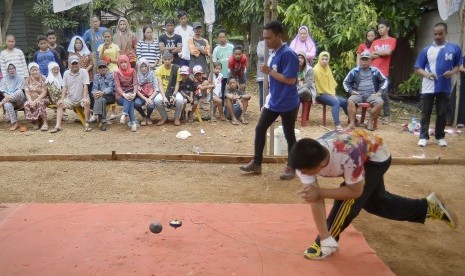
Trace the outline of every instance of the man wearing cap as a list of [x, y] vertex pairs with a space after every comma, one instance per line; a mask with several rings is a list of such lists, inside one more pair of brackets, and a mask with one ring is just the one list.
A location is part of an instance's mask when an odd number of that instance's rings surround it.
[[190, 53], [190, 59], [189, 66], [192, 71], [194, 66], [198, 65], [202, 66], [203, 70], [208, 74], [209, 70], [207, 63], [207, 56], [210, 56], [210, 45], [206, 39], [202, 38], [203, 30], [202, 24], [199, 22], [195, 22], [193, 25], [195, 35], [188, 40], [189, 49]]
[[95, 75], [92, 89], [92, 93], [95, 99], [93, 112], [95, 116], [97, 116], [99, 121], [101, 122], [101, 130], [106, 131], [107, 124], [106, 115], [106, 105], [115, 103], [115, 90], [114, 79], [113, 74], [108, 72], [108, 67], [105, 61], [101, 60], [97, 62], [98, 69], [98, 73]]
[[183, 97], [179, 92], [179, 85], [182, 78], [179, 72], [179, 66], [172, 64], [173, 59], [173, 55], [170, 51], [165, 51], [162, 56], [163, 60], [163, 65], [156, 69], [156, 75], [158, 79], [159, 87], [160, 91], [155, 98], [154, 102], [156, 107], [162, 118], [156, 125], [160, 126], [164, 125], [168, 120], [168, 116], [166, 111], [164, 105], [175, 108], [175, 118], [174, 123], [177, 127], [181, 124], [180, 121], [181, 113], [184, 106]]
[[84, 107], [85, 122], [85, 131], [91, 131], [92, 129], [87, 122], [89, 120], [90, 112], [90, 102], [88, 90], [89, 80], [89, 76], [87, 70], [80, 68], [78, 56], [73, 55], [68, 58], [69, 65], [71, 65], [69, 70], [65, 71], [63, 78], [63, 86], [61, 99], [58, 101], [57, 110], [57, 119], [55, 128], [50, 131], [52, 134], [62, 130], [61, 124], [64, 110], [67, 109], [71, 109], [77, 107]]
[[348, 103], [349, 123], [348, 129], [352, 129], [355, 128], [355, 119], [357, 107], [355, 107], [361, 103], [369, 103], [372, 107], [368, 124], [367, 129], [372, 131], [374, 130], [373, 123], [379, 116], [380, 113], [383, 106], [383, 102], [381, 95], [387, 88], [387, 80], [377, 68], [370, 66], [371, 62], [371, 55], [369, 51], [365, 51], [361, 53], [360, 61], [360, 65], [351, 70], [344, 80], [343, 83], [344, 88], [349, 95]]

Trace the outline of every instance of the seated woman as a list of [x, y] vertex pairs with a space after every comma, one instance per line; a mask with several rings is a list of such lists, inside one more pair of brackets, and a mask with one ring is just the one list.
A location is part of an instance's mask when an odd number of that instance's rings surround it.
[[144, 56], [137, 61], [137, 74], [138, 78], [139, 88], [137, 92], [137, 97], [134, 102], [135, 108], [140, 114], [143, 118], [141, 125], [143, 126], [152, 124], [150, 117], [155, 108], [154, 100], [155, 96], [159, 93], [159, 87], [157, 79], [151, 68], [150, 62]]
[[331, 69], [329, 65], [330, 55], [328, 52], [325, 51], [320, 53], [317, 63], [314, 68], [315, 78], [315, 82], [317, 93], [317, 100], [322, 103], [328, 105], [332, 107], [332, 115], [334, 122], [336, 130], [342, 130], [339, 117], [339, 110], [341, 106], [343, 110], [347, 116], [347, 105], [348, 103], [346, 99], [337, 95], [336, 94], [336, 88], [337, 84], [333, 76]]
[[61, 98], [62, 94], [62, 90], [63, 80], [60, 72], [60, 68], [58, 64], [55, 62], [50, 62], [48, 65], [48, 75], [46, 79], [46, 84], [47, 86], [50, 103], [50, 104], [57, 105], [58, 102]]
[[18, 75], [16, 71], [16, 67], [10, 63], [7, 67], [7, 71], [6, 73], [0, 82], [0, 107], [3, 107], [5, 113], [8, 117], [11, 125], [10, 130], [13, 131], [19, 128], [16, 115], [15, 108], [23, 108], [26, 98], [23, 91], [24, 85], [24, 78]]
[[136, 132], [137, 130], [137, 125], [134, 112], [134, 101], [136, 97], [138, 90], [138, 82], [137, 75], [136, 71], [132, 68], [130, 64], [129, 59], [126, 55], [120, 55], [118, 58], [118, 70], [114, 72], [115, 90], [115, 95], [117, 104], [123, 107], [122, 115], [120, 121], [121, 125], [126, 123], [126, 116], [129, 116], [131, 131]]
[[301, 51], [298, 54], [299, 64], [298, 85], [298, 89], [297, 89], [301, 102], [306, 101], [311, 101], [313, 98], [313, 102], [317, 101], [316, 100], [316, 92], [314, 80], [315, 80], [313, 68], [307, 63], [306, 56], [305, 52]]
[[26, 103], [24, 105], [26, 119], [32, 122], [36, 127], [36, 129], [40, 129], [47, 132], [48, 128], [46, 108], [49, 104], [48, 91], [45, 77], [40, 74], [39, 67], [37, 63], [33, 62], [28, 65], [29, 76], [26, 80], [25, 90], [27, 99]]

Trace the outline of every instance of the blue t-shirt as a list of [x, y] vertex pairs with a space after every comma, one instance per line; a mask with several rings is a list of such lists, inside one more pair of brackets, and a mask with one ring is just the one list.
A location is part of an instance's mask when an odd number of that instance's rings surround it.
[[61, 63], [58, 54], [54, 51], [53, 51], [49, 49], [48, 50], [44, 52], [39, 50], [34, 55], [34, 60], [39, 66], [40, 74], [46, 77], [48, 76], [48, 64], [51, 62], [55, 62], [59, 64]]
[[287, 46], [287, 44], [283, 44], [282, 47], [275, 52], [271, 53], [268, 62], [270, 68], [282, 74], [287, 78], [295, 78], [296, 82], [291, 85], [286, 84], [278, 81], [272, 77], [269, 77], [270, 97], [266, 107], [268, 109], [275, 112], [288, 112], [298, 107], [300, 103], [299, 97], [297, 91], [297, 82], [299, 67], [299, 62], [297, 56], [292, 49]]
[[446, 42], [444, 45], [438, 46], [434, 44], [425, 47], [419, 55], [415, 64], [415, 69], [422, 69], [428, 72], [434, 73], [437, 77], [431, 80], [423, 77], [421, 94], [444, 93], [451, 93], [451, 80], [444, 77], [444, 72], [451, 70], [455, 67], [460, 65], [462, 57], [461, 49], [457, 44]]
[[91, 29], [85, 31], [85, 32], [82, 37], [83, 37], [84, 41], [90, 45], [91, 52], [92, 51], [96, 51], [100, 45], [104, 42], [103, 34], [107, 29], [108, 28], [100, 27], [99, 27], [98, 31], [94, 32], [94, 37], [95, 49], [92, 49], [92, 38]]

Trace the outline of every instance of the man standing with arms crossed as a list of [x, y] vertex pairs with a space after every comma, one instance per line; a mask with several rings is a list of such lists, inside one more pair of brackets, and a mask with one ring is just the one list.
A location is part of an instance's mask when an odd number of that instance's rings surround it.
[[378, 31], [380, 38], [374, 41], [373, 42], [370, 48], [370, 51], [372, 55], [372, 61], [371, 66], [375, 67], [380, 70], [383, 75], [388, 79], [388, 87], [382, 95], [383, 102], [383, 124], [389, 124], [390, 120], [390, 107], [389, 98], [388, 94], [391, 86], [391, 81], [389, 77], [389, 71], [391, 59], [393, 53], [396, 47], [396, 39], [389, 36], [390, 25], [388, 21], [384, 19], [380, 19], [378, 22]]

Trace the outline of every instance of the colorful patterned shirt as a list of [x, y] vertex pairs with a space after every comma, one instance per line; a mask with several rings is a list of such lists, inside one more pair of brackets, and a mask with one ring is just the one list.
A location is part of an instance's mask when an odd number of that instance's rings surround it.
[[[327, 177], [343, 177], [346, 184], [349, 185], [358, 183], [364, 179], [364, 165], [367, 160], [374, 162], [382, 162], [387, 160], [391, 156], [381, 137], [373, 134], [369, 134], [362, 130], [352, 130], [350, 131], [333, 131], [326, 134], [318, 139], [319, 143], [329, 150], [330, 158], [328, 165], [319, 172], [319, 175]], [[297, 174], [303, 184], [310, 184], [316, 181], [316, 175], [304, 175], [297, 169]]]

